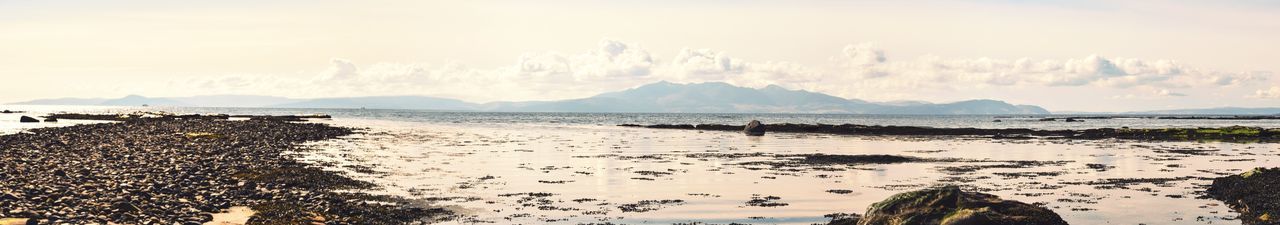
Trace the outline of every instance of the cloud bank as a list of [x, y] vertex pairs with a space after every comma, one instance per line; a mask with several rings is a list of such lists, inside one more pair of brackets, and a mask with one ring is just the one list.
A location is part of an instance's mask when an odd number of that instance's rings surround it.
[[[635, 44], [606, 39], [599, 41], [595, 47], [580, 53], [543, 52], [527, 53], [517, 57], [514, 64], [492, 68], [472, 68], [456, 61], [437, 65], [387, 62], [363, 64], [348, 59], [334, 58], [326, 70], [289, 77], [266, 74], [235, 74], [218, 77], [176, 81], [176, 85], [219, 94], [229, 93], [319, 97], [393, 95], [425, 95], [455, 98], [477, 102], [579, 98], [663, 80], [675, 82], [722, 82], [751, 87], [773, 85], [822, 92], [848, 98], [860, 98], [874, 100], [971, 98], [963, 93], [994, 92], [1043, 88], [1084, 88], [1127, 92], [1126, 97], [1168, 98], [1189, 96], [1188, 90], [1236, 87], [1269, 81], [1270, 72], [1229, 72], [1197, 68], [1174, 60], [1121, 58], [1112, 58], [1096, 55], [1064, 59], [995, 59], [991, 58], [947, 59], [931, 55], [903, 59], [887, 58], [886, 51], [871, 43], [853, 44], [834, 50], [826, 64], [810, 65], [786, 61], [751, 62], [733, 57], [730, 52], [710, 49], [684, 48], [665, 61]], [[1273, 87], [1249, 95], [1255, 98], [1280, 98], [1280, 88]], [[938, 93], [960, 93], [953, 96]]]

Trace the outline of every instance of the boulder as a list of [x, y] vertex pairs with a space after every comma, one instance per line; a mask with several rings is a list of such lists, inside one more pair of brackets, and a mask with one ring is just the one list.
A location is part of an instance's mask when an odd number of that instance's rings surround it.
[[25, 123], [33, 123], [40, 122], [40, 121], [32, 117], [26, 116], [21, 116], [20, 118], [20, 122]]
[[0, 225], [31, 225], [38, 224], [38, 220], [29, 218], [0, 218]]
[[45, 117], [44, 122], [58, 122], [58, 119], [54, 117]]
[[857, 225], [861, 217], [860, 215], [851, 213], [833, 213], [835, 214], [830, 214], [823, 216], [827, 218], [831, 218], [831, 221], [826, 225]]
[[760, 121], [756, 120], [752, 120], [744, 127], [743, 131], [746, 135], [751, 136], [762, 136], [765, 134], [765, 130], [764, 126]]
[[1003, 200], [994, 195], [974, 192], [965, 192], [954, 186], [949, 186], [938, 188], [928, 189], [897, 194], [883, 201], [871, 205], [857, 224], [864, 225], [1063, 225], [1067, 224], [1059, 215], [1046, 208], [1020, 202], [1008, 200]]
[[1213, 198], [1222, 201], [1241, 215], [1237, 217], [1246, 225], [1280, 225], [1280, 201], [1276, 201], [1280, 198], [1280, 167], [1276, 168], [1256, 168], [1241, 174], [1215, 178], [1212, 184], [1207, 191], [1208, 195]]

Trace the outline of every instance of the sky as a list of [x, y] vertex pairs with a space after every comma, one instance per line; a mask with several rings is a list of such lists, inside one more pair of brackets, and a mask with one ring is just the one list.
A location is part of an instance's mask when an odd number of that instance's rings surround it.
[[1218, 107], [1280, 107], [1280, 10], [1280, 4], [1272, 1], [1142, 0], [1094, 1], [1031, 0], [891, 1], [837, 1], [833, 0], [475, 1], [26, 1], [0, 0], [0, 103], [59, 97], [119, 97], [131, 94], [158, 97], [234, 94], [305, 98], [359, 96], [420, 95], [453, 98], [474, 102], [577, 99], [654, 82], [724, 82], [753, 88], [775, 85], [870, 101], [922, 100], [936, 103], [986, 98], [1039, 106], [1055, 111], [1126, 111]]

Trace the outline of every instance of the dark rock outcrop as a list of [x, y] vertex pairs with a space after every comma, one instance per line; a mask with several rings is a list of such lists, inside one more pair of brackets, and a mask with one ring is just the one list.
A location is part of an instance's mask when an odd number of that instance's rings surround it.
[[0, 218], [31, 218], [42, 224], [202, 224], [210, 221], [213, 214], [234, 206], [248, 206], [256, 212], [249, 220], [249, 224], [308, 224], [315, 221], [330, 224], [411, 224], [450, 215], [443, 209], [426, 207], [398, 197], [344, 192], [356, 189], [376, 188], [375, 184], [348, 178], [344, 173], [324, 170], [320, 166], [298, 161], [288, 152], [308, 150], [300, 144], [353, 134], [353, 129], [310, 123], [285, 122], [278, 120], [248, 120], [240, 121], [155, 117], [127, 119], [120, 122], [31, 129], [27, 132], [0, 136], [0, 160], [0, 181]]
[[765, 134], [765, 130], [764, 126], [760, 121], [756, 120], [751, 120], [745, 127], [744, 125], [743, 131], [746, 135], [751, 136], [762, 136]]
[[1020, 202], [1001, 199], [995, 195], [973, 192], [965, 192], [954, 186], [928, 189], [897, 194], [883, 201], [873, 204], [862, 217], [858, 223], [862, 225], [1063, 225], [1067, 224], [1060, 216], [1048, 209]]
[[58, 119], [57, 118], [47, 117], [42, 121], [47, 122], [58, 122]]
[[850, 213], [835, 213], [833, 214], [823, 215], [827, 218], [831, 218], [831, 222], [826, 225], [857, 225], [860, 219], [861, 219], [861, 215]]
[[1239, 218], [1247, 225], [1280, 225], [1280, 185], [1280, 167], [1277, 168], [1257, 168], [1241, 174], [1218, 178], [1214, 179], [1213, 183], [1207, 191], [1208, 195], [1215, 199], [1222, 201], [1240, 214]]
[[40, 121], [32, 117], [26, 116], [21, 116], [20, 118], [20, 122], [25, 123], [35, 123], [40, 122]]

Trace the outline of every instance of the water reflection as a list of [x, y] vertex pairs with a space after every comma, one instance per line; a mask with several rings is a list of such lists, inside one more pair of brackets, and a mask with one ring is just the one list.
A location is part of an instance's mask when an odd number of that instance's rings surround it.
[[[388, 187], [383, 192], [417, 198], [434, 204], [473, 209], [468, 219], [452, 222], [485, 221], [504, 223], [573, 224], [605, 221], [632, 224], [668, 224], [676, 222], [779, 224], [808, 224], [827, 221], [821, 215], [840, 212], [862, 212], [866, 206], [898, 192], [942, 184], [956, 184], [1015, 200], [1046, 205], [1073, 224], [1136, 223], [1161, 224], [1235, 224], [1234, 213], [1216, 201], [1196, 198], [1208, 178], [1259, 166], [1274, 165], [1278, 157], [1275, 144], [1186, 143], [1141, 143], [1098, 141], [1019, 141], [910, 139], [798, 134], [772, 134], [762, 137], [748, 137], [734, 132], [708, 132], [573, 125], [523, 125], [470, 127], [462, 125], [338, 119], [336, 124], [373, 128], [365, 135], [315, 144], [321, 151], [308, 154], [306, 159], [327, 163]], [[936, 158], [984, 160], [994, 163], [948, 162], [881, 164], [826, 168], [760, 168], [744, 166], [743, 162], [779, 160], [774, 154], [884, 154]], [[1002, 164], [996, 161], [1066, 161], [1023, 168], [992, 167], [969, 172], [947, 172], [949, 167]], [[775, 196], [786, 206], [774, 207], [747, 206], [746, 202], [760, 196]], [[372, 165], [376, 173], [356, 173], [348, 165]], [[1201, 156], [1171, 152], [1166, 149], [1203, 150]], [[1114, 182], [1121, 178], [1163, 178], [1159, 180]], [[652, 211], [628, 211], [623, 208], [637, 205]], [[674, 203], [646, 204], [661, 200], [680, 200]]]

